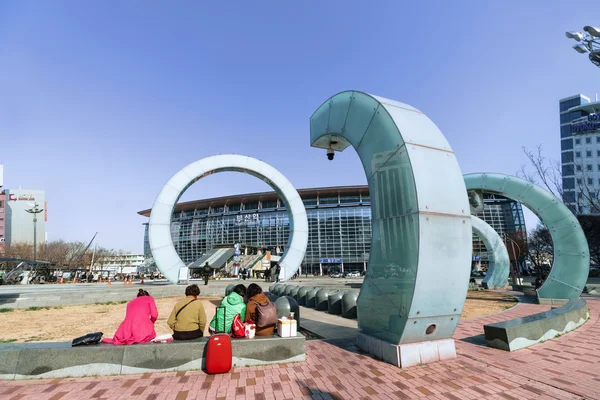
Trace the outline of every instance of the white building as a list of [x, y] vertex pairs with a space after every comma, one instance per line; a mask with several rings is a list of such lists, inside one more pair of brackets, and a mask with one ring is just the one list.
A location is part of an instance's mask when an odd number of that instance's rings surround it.
[[107, 256], [94, 262], [93, 270], [110, 271], [114, 273], [129, 274], [135, 274], [139, 272], [140, 268], [144, 266], [144, 261], [145, 259], [143, 254], [121, 254], [117, 255]]
[[596, 214], [600, 213], [592, 204], [600, 205], [598, 197], [600, 190], [600, 101], [591, 102], [589, 98], [580, 94], [559, 100], [560, 114], [561, 148], [561, 157], [564, 197], [565, 203], [577, 214]]
[[36, 205], [44, 211], [36, 215], [36, 235], [37, 245], [45, 244], [46, 234], [47, 208], [44, 191], [38, 190], [10, 189], [4, 189], [4, 196], [5, 240], [7, 244], [16, 243], [29, 243], [33, 244], [34, 232], [34, 214], [27, 212]]

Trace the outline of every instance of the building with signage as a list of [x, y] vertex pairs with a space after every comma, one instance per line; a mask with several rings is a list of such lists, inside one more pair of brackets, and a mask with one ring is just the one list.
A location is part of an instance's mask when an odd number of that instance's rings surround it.
[[600, 204], [598, 197], [600, 190], [600, 101], [591, 102], [589, 98], [580, 94], [559, 100], [562, 174], [563, 181], [564, 201], [575, 214], [599, 214], [597, 207], [591, 206]]
[[37, 204], [43, 211], [37, 215], [36, 229], [36, 240], [38, 244], [44, 244], [46, 240], [47, 205], [45, 199], [45, 195], [44, 191], [36, 190], [12, 189], [5, 189], [4, 194], [5, 236], [5, 241], [7, 244], [16, 243], [34, 243], [34, 215], [26, 211], [31, 209]]
[[46, 230], [45, 226], [47, 219], [47, 205], [44, 191], [36, 190], [10, 189], [4, 188], [4, 169], [0, 163], [0, 254], [4, 254], [6, 246], [12, 243], [34, 243], [34, 215], [26, 211], [31, 209], [37, 204], [39, 209], [44, 209], [41, 213], [37, 214], [36, 231], [37, 243], [42, 244], [46, 242]]
[[[177, 204], [173, 214], [171, 228], [174, 247], [185, 264], [189, 265], [203, 257], [208, 259], [214, 251], [213, 260], [226, 251], [215, 252], [215, 248], [230, 247], [232, 256], [235, 242], [269, 251], [274, 259], [285, 250], [289, 234], [289, 221], [286, 206], [274, 191], [199, 200]], [[369, 258], [372, 233], [371, 216], [371, 205], [368, 186], [345, 186], [298, 190], [306, 209], [309, 227], [309, 240], [302, 268], [302, 273], [325, 274], [334, 270], [353, 271], [365, 271]], [[488, 220], [500, 232], [525, 231], [521, 205], [507, 199], [494, 198], [486, 198], [486, 208], [482, 214], [484, 220]], [[148, 241], [148, 227], [146, 222], [144, 249], [145, 257], [151, 257]], [[138, 212], [144, 216], [149, 217], [151, 209]], [[487, 260], [486, 253], [479, 251], [483, 259]]]

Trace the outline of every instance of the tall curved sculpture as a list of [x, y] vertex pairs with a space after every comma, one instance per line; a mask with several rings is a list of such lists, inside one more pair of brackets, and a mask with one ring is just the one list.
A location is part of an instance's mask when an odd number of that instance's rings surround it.
[[509, 274], [510, 261], [508, 252], [501, 238], [498, 234], [491, 226], [481, 219], [475, 216], [471, 216], [473, 232], [482, 240], [487, 250], [489, 263], [488, 270], [483, 282], [490, 289], [498, 289], [502, 288], [506, 285]]
[[463, 307], [468, 287], [472, 246], [472, 235], [469, 205], [464, 180], [454, 153], [442, 133], [428, 117], [418, 110], [406, 104], [356, 91], [346, 91], [331, 97], [315, 111], [310, 120], [310, 140], [313, 147], [328, 149], [329, 153], [343, 150], [351, 145], [360, 157], [368, 182], [371, 199], [373, 232], [368, 271], [358, 299], [358, 324], [363, 333], [397, 345], [451, 338]]
[[280, 261], [281, 270], [280, 277], [283, 281], [291, 278], [298, 269], [304, 257], [308, 241], [308, 223], [304, 205], [298, 193], [289, 181], [279, 171], [267, 164], [257, 159], [239, 155], [219, 155], [202, 159], [188, 165], [172, 176], [159, 193], [152, 208], [148, 231], [150, 248], [155, 261], [158, 268], [169, 281], [176, 283], [179, 278], [179, 272], [185, 265], [175, 250], [171, 236], [171, 219], [174, 208], [181, 195], [196, 181], [214, 173], [228, 171], [243, 172], [259, 178], [271, 186], [283, 200], [287, 206], [290, 223], [290, 233], [287, 246]]
[[554, 247], [554, 259], [551, 271], [545, 282], [537, 292], [541, 303], [545, 299], [574, 299], [580, 296], [588, 277], [590, 261], [588, 244], [578, 221], [571, 211], [557, 198], [539, 186], [517, 177], [494, 173], [477, 173], [464, 175], [465, 182], [468, 190], [480, 190], [501, 195], [520, 202], [534, 212], [550, 231]]

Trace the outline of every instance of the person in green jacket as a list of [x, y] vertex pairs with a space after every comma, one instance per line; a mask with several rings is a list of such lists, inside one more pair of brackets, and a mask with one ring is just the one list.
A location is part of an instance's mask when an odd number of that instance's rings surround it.
[[225, 310], [218, 308], [216, 313], [209, 325], [209, 333], [222, 332], [225, 327], [225, 333], [230, 333], [233, 320], [236, 314], [240, 314], [241, 321], [245, 321], [246, 307], [245, 301], [246, 289], [245, 285], [239, 284], [233, 288], [232, 292], [221, 301], [220, 306], [225, 308]]

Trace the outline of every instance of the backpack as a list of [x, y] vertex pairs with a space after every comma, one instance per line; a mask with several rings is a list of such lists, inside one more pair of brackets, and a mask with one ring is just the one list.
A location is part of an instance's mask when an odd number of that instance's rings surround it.
[[256, 304], [256, 309], [255, 313], [256, 315], [256, 319], [255, 323], [258, 328], [262, 328], [270, 326], [274, 326], [277, 324], [278, 318], [276, 307], [275, 303], [271, 302], [263, 303], [262, 304], [255, 301], [252, 302]]

